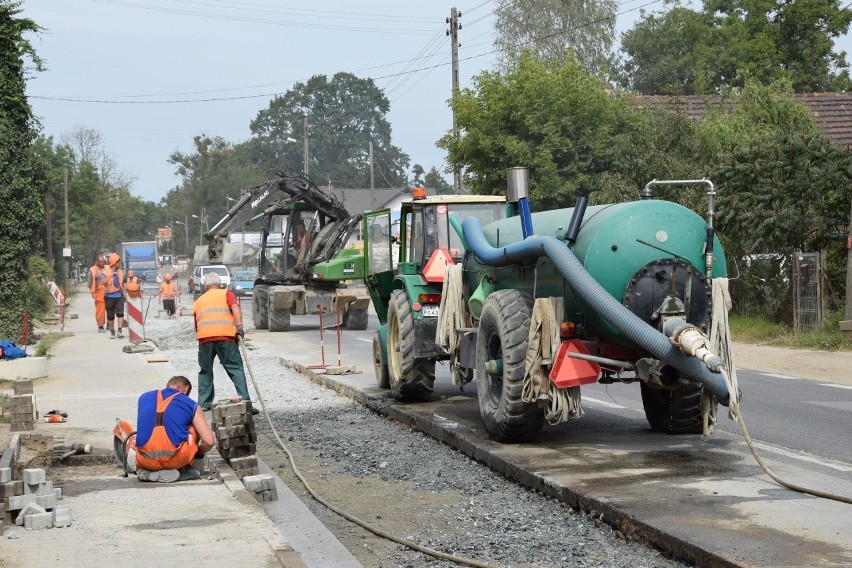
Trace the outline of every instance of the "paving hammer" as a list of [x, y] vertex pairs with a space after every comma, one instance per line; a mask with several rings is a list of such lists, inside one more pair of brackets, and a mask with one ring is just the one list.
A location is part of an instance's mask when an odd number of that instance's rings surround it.
[[92, 450], [91, 444], [85, 443], [87, 444], [72, 444], [69, 450], [62, 454], [59, 460], [61, 462], [74, 455], [85, 454], [90, 454]]

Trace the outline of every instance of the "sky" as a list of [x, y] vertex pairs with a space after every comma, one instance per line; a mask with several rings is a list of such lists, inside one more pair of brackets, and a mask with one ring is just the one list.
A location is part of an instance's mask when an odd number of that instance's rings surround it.
[[[392, 128], [392, 142], [425, 168], [445, 169], [445, 152], [434, 145], [453, 125], [447, 101], [451, 91], [451, 54], [446, 21], [453, 6], [460, 10], [459, 86], [472, 87], [472, 77], [497, 65], [492, 46], [495, 0], [460, 0], [453, 4], [407, 0], [316, 0], [312, 2], [279, 0], [24, 0], [22, 16], [31, 18], [45, 31], [29, 38], [48, 69], [30, 78], [26, 92], [45, 133], [60, 142], [64, 134], [78, 127], [98, 131], [117, 168], [133, 180], [131, 193], [156, 203], [181, 181], [168, 159], [173, 152], [193, 153], [193, 137], [203, 134], [240, 142], [250, 137], [249, 123], [276, 96], [320, 73], [329, 77], [341, 71], [372, 78], [391, 103], [387, 118]], [[616, 30], [626, 31], [641, 12], [663, 9], [662, 0], [620, 0]], [[322, 186], [321, 167], [310, 174]], [[847, 38], [838, 46], [851, 52]]]

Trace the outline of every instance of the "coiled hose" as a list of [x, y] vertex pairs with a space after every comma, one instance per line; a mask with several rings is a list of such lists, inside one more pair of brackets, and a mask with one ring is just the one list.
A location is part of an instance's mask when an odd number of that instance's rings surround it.
[[544, 256], [550, 259], [574, 292], [579, 297], [609, 323], [637, 345], [652, 355], [684, 373], [687, 377], [702, 384], [724, 407], [729, 405], [729, 395], [723, 377], [708, 370], [702, 362], [679, 351], [666, 336], [653, 328], [612, 297], [588, 272], [570, 249], [561, 240], [547, 236], [536, 236], [499, 248], [492, 247], [486, 239], [478, 219], [469, 216], [462, 223], [463, 231], [472, 250], [481, 261], [490, 266], [499, 267], [537, 259]]

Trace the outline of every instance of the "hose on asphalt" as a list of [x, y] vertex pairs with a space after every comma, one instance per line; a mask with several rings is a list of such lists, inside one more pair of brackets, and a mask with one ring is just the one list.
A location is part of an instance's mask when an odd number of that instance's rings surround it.
[[255, 379], [243, 339], [239, 343], [242, 353], [244, 362], [250, 379], [272, 433], [278, 445], [286, 454], [293, 472], [313, 498], [330, 510], [353, 523], [380, 537], [433, 557], [477, 568], [497, 568], [496, 566], [486, 563], [454, 555], [429, 548], [387, 532], [330, 503], [317, 493], [313, 489], [298, 469], [292, 454], [280, 437], [272, 421], [259, 388]]
[[[846, 496], [833, 494], [809, 488], [785, 481], [772, 471], [771, 469], [759, 455], [749, 434], [739, 408], [738, 398], [734, 392], [731, 392], [731, 400], [729, 408], [730, 415], [735, 419], [739, 427], [749, 449], [757, 462], [768, 476], [779, 484], [794, 491], [844, 503], [852, 504], [852, 498]], [[722, 373], [727, 384], [731, 385], [727, 370], [722, 369]]]

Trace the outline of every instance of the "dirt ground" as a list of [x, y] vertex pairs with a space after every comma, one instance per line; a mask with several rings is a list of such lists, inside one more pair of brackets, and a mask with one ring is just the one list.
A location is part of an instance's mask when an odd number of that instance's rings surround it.
[[852, 352], [834, 352], [803, 350], [796, 350], [749, 344], [734, 344], [734, 361], [737, 368], [758, 370], [762, 372], [835, 383], [852, 386], [852, 376], [846, 371], [852, 367]]

